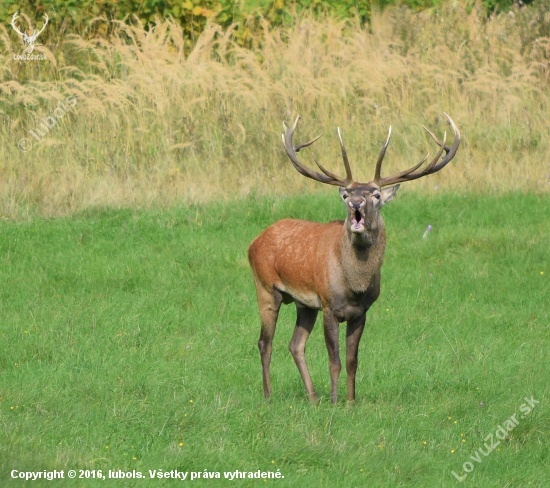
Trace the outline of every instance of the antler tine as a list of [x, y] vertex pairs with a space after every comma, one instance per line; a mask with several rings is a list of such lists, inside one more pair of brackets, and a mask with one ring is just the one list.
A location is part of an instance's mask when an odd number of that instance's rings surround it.
[[342, 155], [345, 167], [346, 173], [346, 179], [349, 183], [353, 182], [353, 179], [351, 170], [348, 159], [346, 150], [341, 136], [341, 132], [339, 127], [338, 126], [337, 131], [339, 140], [341, 148]]
[[460, 133], [454, 122], [447, 113], [443, 113], [448, 120], [454, 133], [455, 139], [452, 147], [448, 150], [448, 146], [444, 146], [446, 153], [445, 158], [438, 164], [442, 167], [448, 163], [455, 155], [458, 149], [460, 142]]
[[443, 139], [443, 143], [440, 144], [440, 148], [431, 162], [424, 168], [423, 172], [429, 172], [435, 165], [439, 160], [445, 148], [445, 144], [447, 136], [447, 132], [445, 130]]
[[44, 14], [45, 21], [40, 31], [36, 35], [37, 37], [43, 32], [47, 25], [49, 20], [49, 18], [47, 14]]
[[441, 146], [443, 145], [444, 147], [447, 152], [450, 151], [451, 147], [449, 146], [444, 145], [435, 135], [435, 134], [428, 129], [428, 128], [423, 125], [422, 124], [423, 129], [427, 132], [438, 145]]
[[[445, 156], [438, 163], [431, 166], [427, 174], [431, 174], [436, 172], [440, 170], [447, 165], [449, 161], [453, 159], [458, 149], [460, 142], [460, 133], [454, 122], [447, 113], [443, 113], [449, 122], [453, 130], [455, 139], [452, 147], [450, 147], [445, 145], [446, 139], [446, 132], [444, 135], [444, 139], [442, 143], [436, 140], [441, 149], [438, 153], [440, 157], [443, 149], [445, 152]], [[411, 179], [415, 179], [425, 175], [421, 174]]]
[[321, 170], [324, 174], [334, 179], [339, 179], [338, 175], [335, 174], [331, 172], [322, 166], [317, 160], [313, 154], [311, 156], [316, 164]]
[[20, 12], [18, 11], [15, 12], [12, 18], [11, 24], [13, 28], [18, 34], [23, 35], [23, 34], [17, 27], [15, 23], [16, 19], [19, 17], [18, 13]]
[[299, 115], [296, 119], [291, 129], [283, 122], [283, 125], [285, 132], [282, 136], [282, 138], [285, 150], [296, 170], [302, 175], [320, 182], [337, 186], [347, 186], [353, 181], [351, 180], [341, 178], [322, 167], [314, 158], [314, 161], [324, 174], [315, 171], [302, 164], [297, 157], [297, 153], [303, 148], [309, 146], [321, 137], [322, 134], [311, 140], [305, 143], [293, 145], [292, 140], [293, 135], [301, 116]]
[[313, 139], [307, 142], [294, 146], [295, 151], [298, 152], [303, 148], [311, 145], [315, 142], [321, 137], [322, 137], [323, 133], [322, 133]]
[[389, 128], [387, 140], [386, 141], [380, 152], [376, 165], [374, 180], [374, 182], [378, 182], [381, 179], [380, 176], [382, 162], [384, 158], [391, 137], [392, 127], [390, 126]]
[[[442, 142], [430, 131], [424, 127], [427, 132], [438, 145], [439, 149], [433, 160], [421, 171], [414, 172], [426, 161], [427, 157], [418, 164], [408, 170], [403, 171], [392, 176], [384, 178], [380, 178], [378, 163], [377, 164], [377, 171], [375, 174], [375, 183], [381, 187], [407, 181], [411, 181], [436, 172], [442, 169], [456, 155], [460, 142], [460, 133], [453, 121], [445, 112], [444, 114], [453, 129], [455, 139], [453, 145], [450, 147], [446, 145], [446, 131]], [[440, 160], [443, 150], [447, 154]], [[383, 152], [386, 150], [383, 147]]]
[[389, 183], [385, 183], [390, 178], [379, 178], [377, 181], [375, 178], [374, 182], [380, 186], [380, 187], [399, 182], [406, 181], [405, 177], [421, 167], [424, 162], [428, 159], [430, 153], [427, 153], [425, 157], [418, 163], [412, 167], [408, 169], [402, 171], [392, 176], [391, 178], [396, 180]]

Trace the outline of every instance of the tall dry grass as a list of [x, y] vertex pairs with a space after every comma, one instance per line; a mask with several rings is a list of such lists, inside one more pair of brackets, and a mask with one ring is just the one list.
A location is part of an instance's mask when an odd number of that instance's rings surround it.
[[[537, 34], [536, 29], [550, 22], [549, 12], [520, 10], [488, 19], [480, 9], [448, 8], [417, 13], [399, 7], [374, 15], [370, 31], [334, 19], [299, 18], [293, 27], [271, 30], [264, 26], [260, 47], [253, 51], [241, 48], [215, 24], [210, 24], [189, 56], [184, 55], [182, 30], [166, 20], [151, 31], [118, 22], [110, 40], [67, 36], [58, 45], [35, 48], [49, 56], [46, 62], [13, 62], [13, 53], [22, 51], [11, 32], [0, 28], [2, 79], [0, 86], [0, 215], [14, 217], [36, 212], [47, 215], [64, 214], [92, 206], [141, 206], [210, 201], [256, 194], [325, 190], [296, 173], [284, 154], [280, 140], [281, 121], [304, 115], [295, 138], [304, 139], [326, 132], [313, 149], [327, 167], [341, 173], [343, 169], [335, 132], [341, 126], [356, 179], [371, 180], [374, 163], [390, 123], [395, 131], [383, 170], [386, 174], [414, 164], [432, 145], [420, 126], [424, 124], [440, 134], [448, 128], [441, 112], [449, 112], [461, 130], [463, 142], [456, 159], [442, 172], [406, 186], [427, 191], [454, 189], [473, 191], [548, 191], [550, 187], [550, 97], [550, 39]], [[78, 103], [39, 143], [28, 134], [69, 95]], [[18, 149], [18, 141], [25, 136], [35, 143], [27, 153]]]

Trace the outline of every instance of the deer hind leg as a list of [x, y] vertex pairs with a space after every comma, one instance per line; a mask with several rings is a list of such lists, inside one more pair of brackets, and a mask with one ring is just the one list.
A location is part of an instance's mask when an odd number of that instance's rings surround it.
[[257, 292], [260, 315], [262, 324], [260, 337], [258, 343], [261, 358], [263, 379], [264, 397], [266, 398], [270, 397], [271, 393], [270, 375], [269, 371], [272, 352], [272, 342], [275, 332], [277, 319], [282, 301], [282, 295], [278, 290], [274, 289], [271, 293], [260, 285], [257, 285]]
[[352, 321], [348, 321], [346, 335], [346, 359], [347, 381], [347, 401], [355, 401], [355, 384], [358, 361], [358, 350], [359, 344], [365, 325], [365, 313], [362, 316]]
[[324, 312], [324, 335], [329, 357], [329, 366], [331, 381], [331, 402], [336, 404], [337, 400], [338, 380], [341, 369], [341, 363], [339, 353], [339, 324], [331, 312]]
[[296, 325], [292, 339], [289, 345], [289, 349], [297, 366], [305, 386], [308, 396], [309, 401], [315, 401], [318, 397], [314, 387], [310, 376], [305, 358], [305, 353], [306, 343], [313, 328], [317, 317], [317, 310], [309, 308], [296, 304], [297, 312], [297, 318]]

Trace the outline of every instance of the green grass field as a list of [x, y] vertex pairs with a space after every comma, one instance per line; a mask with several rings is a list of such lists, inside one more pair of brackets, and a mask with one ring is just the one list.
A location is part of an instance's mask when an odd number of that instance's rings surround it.
[[[312, 378], [322, 397], [318, 406], [308, 404], [301, 379], [287, 348], [295, 321], [294, 307], [283, 307], [275, 340], [272, 365], [273, 397], [268, 403], [262, 398], [261, 369], [257, 346], [259, 318], [246, 251], [251, 240], [273, 221], [288, 217], [327, 221], [344, 216], [337, 192], [291, 198], [267, 198], [158, 211], [92, 210], [71, 217], [0, 223], [0, 486], [149, 487], [175, 486], [176, 480], [149, 479], [149, 470], [221, 473], [221, 480], [195, 479], [197, 485], [374, 487], [550, 487], [549, 303], [550, 299], [550, 197], [516, 193], [499, 196], [443, 194], [430, 197], [405, 190], [383, 211], [389, 236], [380, 298], [369, 312], [360, 350], [356, 405], [345, 403], [345, 368], [340, 379], [340, 401], [333, 407], [328, 396], [328, 360], [320, 322], [313, 331], [307, 352]], [[137, 470], [147, 477], [142, 480], [107, 480], [23, 481], [9, 478], [12, 471], [66, 470]], [[470, 458], [515, 413], [519, 423], [498, 447], [479, 462]], [[224, 471], [280, 471], [285, 479], [223, 480]], [[520, 409], [527, 396], [541, 402], [523, 419]], [[463, 475], [466, 461], [474, 467], [462, 483], [452, 473]], [[428, 224], [434, 228], [425, 240], [421, 238]]]

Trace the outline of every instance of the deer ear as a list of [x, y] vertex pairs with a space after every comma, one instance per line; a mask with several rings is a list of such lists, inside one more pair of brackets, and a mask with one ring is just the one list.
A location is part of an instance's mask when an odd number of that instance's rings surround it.
[[381, 196], [380, 201], [381, 205], [383, 205], [392, 201], [398, 190], [400, 186], [398, 183], [397, 185], [396, 185], [392, 187], [381, 189], [380, 192]]

